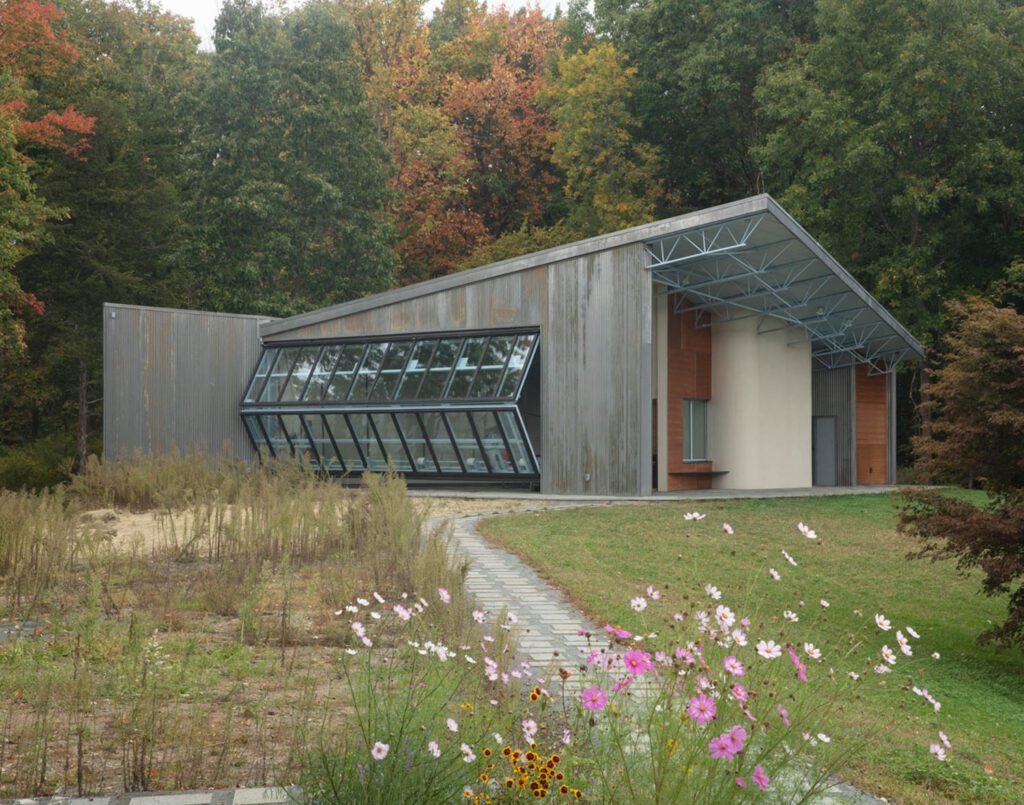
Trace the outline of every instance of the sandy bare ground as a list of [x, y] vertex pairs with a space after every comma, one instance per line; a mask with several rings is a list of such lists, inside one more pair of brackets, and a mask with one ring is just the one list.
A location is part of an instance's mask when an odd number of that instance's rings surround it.
[[[173, 512], [163, 511], [132, 512], [118, 509], [96, 509], [83, 514], [83, 520], [93, 525], [110, 541], [111, 547], [121, 553], [133, 553], [141, 557], [154, 557], [174, 549], [176, 538], [191, 532], [195, 514], [190, 510]], [[492, 499], [467, 499], [432, 497], [428, 498], [413, 498], [414, 502], [427, 517], [455, 517], [465, 514], [487, 514], [518, 510], [537, 505], [526, 500]]]

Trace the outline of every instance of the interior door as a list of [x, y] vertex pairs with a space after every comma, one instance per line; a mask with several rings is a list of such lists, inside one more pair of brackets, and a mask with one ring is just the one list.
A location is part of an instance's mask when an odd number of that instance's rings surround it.
[[813, 416], [812, 453], [813, 457], [812, 482], [815, 486], [836, 486], [838, 482], [837, 475], [837, 429], [835, 416]]

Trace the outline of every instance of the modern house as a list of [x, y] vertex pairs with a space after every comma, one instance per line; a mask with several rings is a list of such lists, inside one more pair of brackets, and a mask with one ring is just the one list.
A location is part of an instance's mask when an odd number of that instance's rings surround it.
[[238, 456], [255, 457], [258, 452], [297, 457], [312, 468], [343, 476], [393, 466], [411, 481], [516, 483], [565, 494], [648, 495], [654, 491], [711, 488], [751, 489], [892, 483], [895, 471], [895, 365], [923, 353], [915, 339], [770, 197], [763, 195], [504, 261], [281, 320], [114, 305], [105, 306], [105, 453], [193, 446], [216, 452], [228, 440]]

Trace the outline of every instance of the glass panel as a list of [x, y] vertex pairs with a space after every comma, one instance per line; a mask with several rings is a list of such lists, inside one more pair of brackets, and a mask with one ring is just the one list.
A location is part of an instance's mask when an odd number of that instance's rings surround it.
[[476, 399], [496, 397], [507, 362], [516, 342], [516, 336], [494, 336], [488, 341], [477, 376], [469, 395], [472, 398]]
[[471, 414], [481, 441], [492, 472], [511, 474], [515, 472], [510, 451], [506, 446], [496, 419], [494, 412], [475, 412]]
[[448, 391], [445, 396], [448, 399], [465, 399], [473, 382], [482, 358], [486, 339], [482, 337], [467, 339], [455, 369]]
[[359, 401], [368, 400], [370, 391], [376, 380], [377, 374], [388, 346], [387, 342], [379, 342], [367, 345], [366, 355], [349, 392], [348, 399]]
[[341, 414], [325, 414], [324, 419], [327, 427], [333, 436], [345, 465], [347, 472], [352, 473], [362, 472], [364, 465], [356, 445], [353, 441], [345, 416]]
[[707, 425], [707, 416], [708, 400], [684, 400], [684, 459], [689, 461], [708, 460]]
[[317, 361], [321, 348], [317, 347], [305, 347], [300, 351], [292, 373], [283, 388], [280, 400], [282, 402], [293, 402], [299, 400], [305, 388], [308, 379]]
[[294, 452], [304, 466], [318, 466], [317, 457], [302, 426], [299, 414], [284, 414], [280, 416], [287, 436]]
[[396, 395], [397, 399], [411, 400], [417, 398], [419, 389], [437, 341], [433, 340], [415, 342], [405, 373]]
[[536, 339], [536, 334], [526, 334], [519, 336], [508, 365], [508, 369], [497, 396], [504, 398], [513, 397], [517, 391], [525, 369], [527, 361]]
[[255, 445], [257, 452], [262, 453], [268, 450], [267, 442], [259, 426], [254, 417], [247, 416], [243, 416], [243, 421], [247, 431]]
[[445, 425], [442, 414], [435, 412], [421, 413], [421, 417], [427, 437], [430, 441], [437, 459], [440, 473], [462, 473], [463, 471]]
[[291, 454], [291, 450], [280, 422], [277, 416], [273, 415], [261, 415], [259, 419], [270, 441], [270, 446], [273, 456], [280, 458], [288, 458]]
[[351, 426], [360, 447], [370, 470], [376, 472], [384, 472], [387, 468], [387, 457], [381, 450], [372, 426], [372, 420], [367, 414], [360, 413], [348, 415]]
[[460, 352], [462, 344], [462, 339], [444, 339], [439, 343], [423, 385], [418, 396], [419, 400], [432, 400], [441, 399], [450, 371]]
[[313, 438], [313, 442], [320, 463], [316, 467], [332, 473], [341, 473], [343, 469], [331, 442], [329, 433], [326, 429], [321, 415], [313, 414], [302, 417], [310, 434]]
[[278, 349], [266, 349], [263, 353], [255, 373], [243, 401], [247, 403], [255, 402], [256, 397], [273, 361], [277, 357]]
[[393, 342], [383, 361], [377, 382], [371, 393], [371, 398], [375, 400], [389, 400], [393, 398], [407, 361], [413, 342]]
[[260, 398], [259, 402], [276, 402], [286, 381], [299, 350], [297, 347], [281, 348], [279, 356], [272, 369]]
[[303, 399], [308, 402], [317, 402], [321, 400], [327, 387], [332, 372], [343, 350], [342, 345], [329, 345], [324, 348], [320, 358], [314, 369]]
[[498, 411], [497, 415], [503, 427], [511, 449], [513, 458], [518, 468], [521, 473], [533, 473], [534, 469], [528, 457], [527, 446], [522, 436], [514, 413], [510, 411]]
[[396, 418], [403, 434], [409, 451], [412, 457], [415, 472], [434, 472], [438, 471], [430, 452], [429, 446], [415, 414], [411, 413], [396, 413]]
[[412, 469], [402, 443], [401, 437], [389, 413], [375, 413], [371, 417], [376, 427], [377, 433], [384, 447], [386, 455], [396, 470], [407, 472]]
[[326, 402], [340, 401], [346, 399], [354, 374], [365, 350], [365, 344], [349, 344], [344, 347], [334, 375], [325, 391], [323, 399]]
[[461, 411], [457, 412], [448, 412], [447, 417], [453, 431], [458, 448], [468, 473], [487, 473], [487, 467], [474, 434], [467, 412]]

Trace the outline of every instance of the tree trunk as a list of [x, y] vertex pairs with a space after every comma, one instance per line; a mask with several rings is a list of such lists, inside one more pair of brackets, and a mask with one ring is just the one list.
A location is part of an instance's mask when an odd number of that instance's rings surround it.
[[88, 449], [87, 439], [88, 435], [88, 370], [85, 361], [80, 361], [79, 368], [78, 398], [77, 451], [77, 471], [82, 474], [86, 464]]

